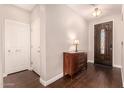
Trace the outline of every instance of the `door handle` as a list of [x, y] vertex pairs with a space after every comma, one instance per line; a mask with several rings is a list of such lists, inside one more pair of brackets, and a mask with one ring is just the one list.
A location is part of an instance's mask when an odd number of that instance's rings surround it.
[[21, 49], [16, 49], [15, 52], [21, 52]]
[[110, 50], [112, 50], [112, 47], [110, 47]]
[[9, 55], [13, 54], [13, 51], [9, 49], [8, 51], [7, 49], [8, 55]]
[[40, 50], [36, 51], [39, 53], [40, 53]]
[[110, 44], [110, 50], [112, 50], [112, 44]]
[[8, 50], [9, 54], [11, 51], [12, 50]]

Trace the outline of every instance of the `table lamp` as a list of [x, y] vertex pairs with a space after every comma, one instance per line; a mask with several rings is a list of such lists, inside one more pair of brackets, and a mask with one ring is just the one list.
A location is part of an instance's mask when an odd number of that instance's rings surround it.
[[75, 52], [78, 52], [77, 46], [79, 45], [79, 40], [74, 40], [73, 44], [75, 45]]

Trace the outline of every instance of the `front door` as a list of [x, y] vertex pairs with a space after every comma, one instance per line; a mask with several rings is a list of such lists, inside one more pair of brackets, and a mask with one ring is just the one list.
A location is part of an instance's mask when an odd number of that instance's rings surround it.
[[94, 27], [94, 58], [95, 58], [94, 60], [96, 64], [100, 64], [112, 66], [112, 50], [113, 46], [112, 41], [113, 24], [113, 22], [111, 21], [103, 23], [99, 24], [96, 24]]

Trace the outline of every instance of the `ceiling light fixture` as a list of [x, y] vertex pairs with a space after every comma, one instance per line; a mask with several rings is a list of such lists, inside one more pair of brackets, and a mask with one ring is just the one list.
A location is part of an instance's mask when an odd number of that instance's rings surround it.
[[91, 14], [96, 17], [97, 17], [101, 15], [102, 11], [100, 9], [96, 8], [95, 8], [93, 13]]

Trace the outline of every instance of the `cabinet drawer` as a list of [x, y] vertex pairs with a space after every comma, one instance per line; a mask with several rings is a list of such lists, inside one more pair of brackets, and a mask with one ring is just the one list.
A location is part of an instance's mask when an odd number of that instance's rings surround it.
[[85, 57], [81, 57], [83, 58], [78, 59], [78, 63], [80, 64], [85, 63], [87, 63], [87, 58]]
[[72, 76], [73, 74], [86, 67], [87, 65], [87, 54], [83, 52], [78, 52], [80, 53], [77, 52], [75, 53], [64, 53], [64, 66], [63, 71], [64, 69], [64, 75], [68, 74]]
[[87, 54], [83, 53], [85, 54], [79, 54], [78, 57], [79, 59], [83, 59], [87, 57]]
[[78, 62], [78, 66], [82, 65], [86, 65], [88, 63], [84, 62], [80, 62], [79, 64]]

